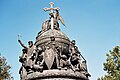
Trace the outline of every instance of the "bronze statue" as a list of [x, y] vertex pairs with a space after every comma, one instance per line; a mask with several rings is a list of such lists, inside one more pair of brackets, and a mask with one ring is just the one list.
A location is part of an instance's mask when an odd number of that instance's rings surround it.
[[71, 68], [71, 64], [70, 64], [69, 60], [68, 60], [66, 55], [61, 55], [60, 64], [60, 70], [63, 69], [65, 69], [66, 70]]
[[27, 49], [22, 49], [22, 53], [23, 51], [22, 56], [18, 57], [21, 59], [18, 60], [22, 63], [26, 63], [25, 62], [27, 58]]
[[22, 65], [20, 69], [19, 72], [21, 79], [25, 79], [26, 75], [27, 75], [26, 66], [27, 54], [27, 50], [26, 49], [22, 49], [22, 53], [23, 51], [22, 56], [19, 57], [19, 61], [23, 64]]
[[33, 66], [33, 58], [32, 60], [33, 51], [35, 50], [35, 46], [34, 46], [32, 41], [30, 41], [28, 42], [29, 46], [30, 47], [25, 46], [21, 41], [20, 38], [18, 41], [21, 45], [23, 48], [27, 50], [27, 55], [25, 56], [27, 56], [26, 60], [26, 64], [25, 65], [27, 69], [27, 70], [31, 71], [31, 70]]
[[44, 32], [50, 29], [50, 20], [45, 20], [42, 25], [42, 31]]
[[20, 39], [19, 40], [20, 34], [18, 37], [18, 41], [23, 48], [22, 53], [22, 55], [19, 60], [22, 64], [22, 67], [21, 67], [19, 72], [21, 80], [36, 80], [49, 79], [49, 78], [54, 80], [54, 78], [61, 78], [61, 80], [65, 79], [84, 80], [88, 80], [88, 76], [90, 76], [90, 74], [88, 73], [86, 61], [85, 59], [79, 51], [77, 46], [75, 40], [70, 41], [70, 40], [64, 33], [60, 31], [60, 29], [58, 21], [60, 20], [63, 25], [65, 26], [64, 21], [61, 16], [59, 12], [60, 9], [56, 7], [57, 8], [53, 8], [53, 4], [54, 5], [51, 1], [50, 6], [50, 8], [44, 8], [45, 11], [50, 11], [49, 16], [50, 14], [50, 18], [42, 23], [42, 29], [37, 35], [35, 43], [32, 42], [34, 41], [28, 41], [28, 44], [29, 46], [24, 45]]
[[49, 14], [51, 17], [50, 18], [54, 17], [53, 18], [53, 25], [54, 29], [61, 31], [60, 30], [58, 21], [59, 19], [64, 26], [65, 26], [64, 21], [60, 14], [59, 15], [59, 11], [57, 9], [54, 11], [57, 11]]
[[[53, 8], [54, 3], [51, 2], [50, 4], [50, 8], [44, 8], [44, 11], [50, 11], [49, 15], [50, 15], [51, 26], [51, 30], [52, 29], [60, 30], [58, 21], [59, 19], [64, 26], [65, 26], [65, 25], [64, 21], [62, 17], [59, 13], [59, 10], [61, 9], [57, 8]], [[57, 12], [54, 12], [55, 11]]]
[[72, 40], [70, 43], [69, 52], [72, 54], [70, 55], [74, 55], [74, 54], [78, 56], [79, 56], [79, 52], [78, 47], [74, 44], [76, 44], [75, 40]]

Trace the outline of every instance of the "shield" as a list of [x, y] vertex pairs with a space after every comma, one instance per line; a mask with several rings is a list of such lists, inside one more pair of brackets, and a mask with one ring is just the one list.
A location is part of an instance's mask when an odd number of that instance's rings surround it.
[[55, 53], [53, 49], [51, 47], [50, 49], [46, 49], [43, 57], [48, 68], [49, 69], [51, 69], [52, 66], [54, 61], [55, 55]]

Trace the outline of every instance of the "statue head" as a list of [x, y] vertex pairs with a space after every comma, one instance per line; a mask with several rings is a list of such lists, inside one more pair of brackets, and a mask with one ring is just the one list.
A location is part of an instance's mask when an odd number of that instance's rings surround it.
[[28, 41], [29, 48], [30, 47], [34, 46], [33, 45], [33, 41]]
[[75, 40], [72, 40], [71, 42], [74, 46], [76, 44]]
[[22, 49], [24, 55], [24, 53], [27, 53], [27, 49]]
[[84, 64], [86, 64], [86, 60], [81, 62]]

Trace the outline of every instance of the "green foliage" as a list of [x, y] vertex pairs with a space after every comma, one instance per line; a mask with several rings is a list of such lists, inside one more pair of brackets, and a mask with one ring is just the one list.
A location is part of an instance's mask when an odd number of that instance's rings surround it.
[[10, 65], [7, 64], [5, 57], [2, 57], [0, 54], [0, 80], [12, 80], [13, 79], [10, 74], [10, 67], [11, 69]]
[[120, 47], [119, 46], [115, 46], [117, 47], [113, 48], [112, 52], [110, 49], [109, 53], [106, 54], [107, 58], [105, 63], [103, 64], [104, 66], [104, 71], [108, 72], [107, 73], [104, 77], [99, 78], [98, 80], [120, 80]]

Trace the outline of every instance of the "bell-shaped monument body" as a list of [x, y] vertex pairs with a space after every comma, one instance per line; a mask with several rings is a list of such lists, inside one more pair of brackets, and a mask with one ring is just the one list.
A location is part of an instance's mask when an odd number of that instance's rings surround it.
[[42, 29], [37, 35], [35, 43], [34, 43], [31, 41], [28, 42], [29, 46], [30, 47], [25, 46], [21, 41], [20, 39], [18, 40], [23, 48], [22, 52], [23, 51], [22, 55], [19, 60], [22, 64], [22, 65], [19, 72], [21, 80], [89, 80], [89, 78], [88, 78], [90, 75], [87, 70], [87, 66], [85, 58], [82, 56], [78, 49], [78, 48], [75, 43], [75, 39], [71, 41], [64, 33], [60, 31], [58, 20], [60, 20], [63, 25], [65, 26], [64, 20], [63, 19], [59, 13], [60, 8], [55, 8], [53, 7], [54, 3], [52, 1], [50, 4], [50, 8], [44, 8], [44, 11], [50, 11], [49, 16], [50, 14], [50, 18], [42, 23]]

